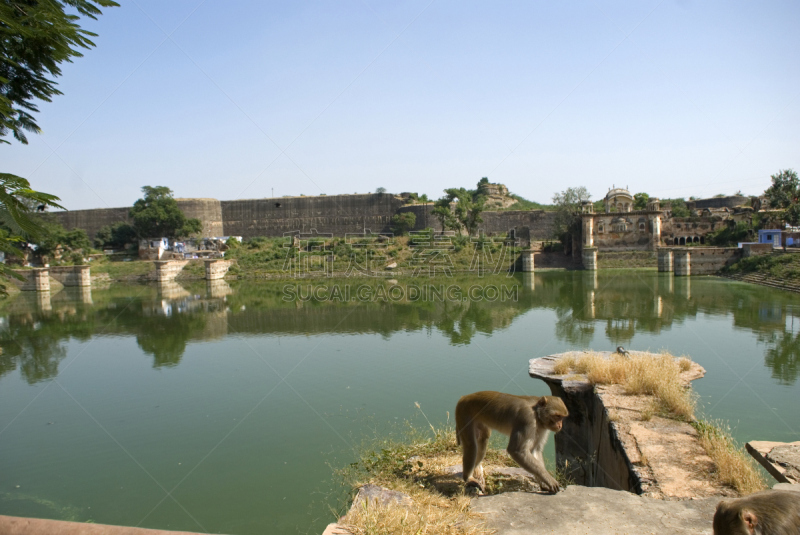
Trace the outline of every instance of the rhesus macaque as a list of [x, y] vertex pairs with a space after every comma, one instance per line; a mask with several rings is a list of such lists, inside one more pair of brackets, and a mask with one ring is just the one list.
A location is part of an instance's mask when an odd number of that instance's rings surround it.
[[741, 498], [721, 501], [718, 505], [713, 520], [713, 535], [800, 535], [800, 492], [775, 490], [767, 490]]
[[[558, 482], [548, 472], [544, 464], [542, 452], [548, 437], [548, 431], [559, 432], [562, 427], [562, 420], [568, 416], [567, 408], [559, 397], [520, 396], [490, 391], [483, 391], [461, 397], [456, 406], [455, 414], [457, 441], [463, 448], [463, 478], [467, 486], [476, 486], [483, 492], [485, 484], [482, 465], [492, 428], [510, 437], [507, 450], [514, 461], [536, 477], [544, 490], [556, 494], [560, 489]], [[472, 477], [477, 466], [479, 473], [478, 480]]]

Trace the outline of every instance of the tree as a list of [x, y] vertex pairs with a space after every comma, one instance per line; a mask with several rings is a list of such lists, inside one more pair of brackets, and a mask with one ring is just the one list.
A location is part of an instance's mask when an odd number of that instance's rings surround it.
[[[27, 144], [26, 132], [40, 132], [32, 114], [39, 111], [34, 99], [50, 102], [53, 96], [61, 94], [54, 79], [61, 75], [60, 64], [82, 55], [79, 49], [89, 49], [95, 45], [89, 38], [97, 35], [80, 27], [77, 23], [81, 15], [94, 19], [101, 13], [100, 7], [109, 7], [119, 5], [111, 0], [0, 0], [0, 143], [10, 143], [2, 138], [11, 133], [20, 143]], [[68, 6], [74, 8], [79, 15], [67, 13]]]
[[647, 210], [647, 205], [649, 201], [649, 195], [646, 193], [635, 193], [634, 196], [633, 210]]
[[[119, 5], [112, 0], [0, 0], [0, 143], [10, 143], [4, 138], [10, 134], [21, 143], [27, 144], [26, 132], [40, 132], [32, 114], [38, 111], [34, 98], [49, 102], [54, 95], [60, 94], [53, 79], [61, 74], [59, 65], [81, 55], [79, 48], [90, 49], [94, 44], [89, 38], [96, 35], [80, 28], [77, 22], [82, 15], [93, 19], [102, 12], [99, 8]], [[0, 250], [13, 254], [13, 244], [27, 237], [36, 238], [42, 233], [42, 226], [31, 217], [31, 206], [49, 206], [61, 208], [58, 197], [33, 190], [26, 179], [7, 173], [0, 173], [0, 222], [7, 228], [0, 231]], [[74, 8], [78, 15], [66, 13], [67, 6]], [[10, 273], [2, 264], [0, 271], [4, 276]]]
[[770, 207], [771, 208], [783, 210], [783, 218], [786, 223], [795, 226], [800, 222], [800, 183], [797, 172], [791, 169], [779, 171], [777, 174], [771, 175], [772, 184], [764, 193]]
[[[449, 188], [444, 190], [446, 195], [436, 201], [432, 212], [439, 220], [444, 230], [454, 230], [460, 233], [464, 228], [470, 236], [474, 234], [478, 225], [484, 221], [480, 214], [484, 211], [486, 198], [475, 191], [462, 188]], [[455, 206], [450, 208], [454, 202]]]
[[85, 255], [90, 251], [92, 244], [87, 235], [85, 230], [81, 229], [66, 230], [61, 224], [54, 220], [46, 219], [43, 224], [44, 230], [42, 238], [36, 241], [37, 248], [36, 253], [44, 263], [60, 263], [66, 261], [76, 264], [82, 264]]
[[447, 195], [446, 195], [435, 201], [432, 213], [438, 220], [443, 230], [457, 230], [459, 226], [457, 219], [456, 219], [450, 206], [452, 199]]
[[103, 248], [122, 249], [129, 244], [136, 243], [137, 239], [136, 231], [133, 226], [128, 223], [120, 221], [111, 225], [104, 226], [98, 230], [95, 236], [95, 242], [98, 248]]
[[416, 215], [412, 212], [403, 212], [393, 216], [391, 221], [394, 232], [399, 235], [402, 235], [411, 229], [416, 225]]
[[387, 192], [386, 188], [382, 187], [378, 187], [375, 192], [377, 194], [382, 194]]
[[690, 212], [683, 197], [669, 200], [671, 208], [670, 209], [672, 217], [690, 217]]
[[185, 237], [198, 232], [202, 231], [202, 224], [199, 219], [187, 219], [178, 206], [177, 202], [172, 196], [172, 192], [168, 187], [160, 186], [153, 187], [145, 185], [142, 189], [145, 198], [137, 200], [131, 209], [129, 214], [134, 222], [134, 228], [139, 237], [144, 238], [164, 237], [173, 238]]
[[[31, 217], [32, 207], [41, 206], [63, 207], [56, 203], [58, 197], [31, 189], [29, 182], [21, 177], [6, 173], [0, 173], [0, 250], [9, 256], [19, 252], [15, 245], [20, 244], [28, 240], [38, 240], [45, 232], [45, 228], [40, 220]], [[0, 266], [0, 275], [18, 277], [3, 262]]]
[[566, 248], [571, 247], [572, 237], [579, 237], [582, 229], [581, 218], [582, 202], [590, 200], [590, 195], [586, 187], [580, 187], [570, 188], [553, 196], [553, 204], [556, 205], [556, 215], [554, 219], [554, 237], [559, 240]]

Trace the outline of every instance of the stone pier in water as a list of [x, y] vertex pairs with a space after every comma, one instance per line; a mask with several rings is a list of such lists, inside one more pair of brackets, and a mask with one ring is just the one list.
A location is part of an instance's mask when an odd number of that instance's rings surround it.
[[233, 262], [229, 260], [215, 259], [207, 259], [205, 262], [205, 280], [216, 280], [223, 279]]
[[189, 262], [188, 260], [158, 260], [154, 262], [156, 269], [155, 277], [158, 282], [161, 283], [173, 281], [177, 276]]

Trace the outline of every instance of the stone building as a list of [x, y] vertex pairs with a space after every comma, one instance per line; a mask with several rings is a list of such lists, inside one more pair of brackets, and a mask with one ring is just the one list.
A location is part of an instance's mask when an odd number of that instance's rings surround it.
[[589, 201], [584, 202], [582, 209], [582, 244], [584, 248], [593, 247], [607, 251], [652, 250], [661, 245], [661, 227], [663, 215], [657, 198], [651, 198], [645, 210], [633, 210], [633, 197], [626, 188], [611, 188], [604, 199], [605, 213], [594, 213], [593, 204]]
[[633, 208], [634, 198], [626, 188], [618, 188], [612, 187], [604, 198], [605, 212], [609, 213], [613, 211], [620, 212], [630, 212]]
[[634, 198], [626, 188], [611, 188], [604, 199], [605, 213], [595, 213], [591, 202], [585, 202], [582, 207], [582, 244], [583, 248], [594, 247], [601, 251], [653, 250], [661, 246], [677, 246], [695, 244], [704, 244], [706, 235], [722, 228], [735, 220], [733, 211], [727, 208], [721, 209], [708, 208], [693, 211], [692, 216], [684, 218], [672, 217], [670, 209], [661, 209], [659, 198], [650, 198], [645, 210], [633, 210]]

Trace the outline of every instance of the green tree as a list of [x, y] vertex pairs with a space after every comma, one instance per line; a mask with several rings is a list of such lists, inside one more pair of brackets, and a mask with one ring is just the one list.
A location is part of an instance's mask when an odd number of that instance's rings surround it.
[[785, 222], [795, 226], [800, 222], [800, 183], [797, 172], [791, 169], [779, 171], [777, 174], [771, 175], [772, 184], [764, 193], [771, 208], [775, 209], [779, 209], [783, 211], [783, 218]]
[[[43, 223], [40, 219], [32, 217], [32, 207], [43, 205], [64, 208], [56, 203], [58, 197], [31, 189], [29, 182], [21, 177], [6, 173], [0, 173], [0, 250], [9, 256], [20, 252], [15, 246], [27, 240], [34, 241], [39, 240], [47, 232]], [[5, 264], [0, 263], [0, 273], [4, 276], [14, 276], [18, 278]], [[0, 292], [4, 291], [4, 286], [0, 285]]]
[[[444, 230], [454, 230], [460, 233], [465, 229], [470, 236], [474, 234], [479, 224], [483, 222], [481, 215], [485, 207], [485, 196], [479, 194], [474, 190], [467, 190], [463, 188], [449, 188], [445, 190], [445, 195], [435, 202], [432, 213], [438, 218]], [[451, 206], [454, 202], [456, 206]]]
[[571, 247], [572, 237], [580, 237], [582, 228], [581, 219], [582, 202], [590, 200], [590, 195], [586, 187], [582, 187], [569, 188], [553, 196], [553, 204], [556, 205], [556, 215], [554, 219], [554, 238], [558, 239], [566, 247]]
[[403, 235], [406, 233], [416, 225], [416, 215], [412, 212], [403, 212], [392, 216], [392, 227], [394, 232], [399, 235]]
[[129, 213], [134, 222], [134, 228], [138, 236], [142, 238], [150, 238], [161, 237], [176, 238], [185, 237], [199, 232], [203, 229], [200, 220], [194, 218], [190, 219], [186, 218], [173, 197], [172, 192], [168, 187], [160, 186], [153, 187], [145, 185], [142, 189], [145, 198], [137, 200], [134, 204]]
[[378, 187], [375, 192], [375, 193], [380, 194], [386, 193], [386, 191], [387, 191], [385, 187]]
[[690, 217], [690, 212], [683, 198], [677, 198], [675, 199], [669, 199], [671, 209], [670, 209], [672, 217]]
[[634, 198], [633, 209], [636, 210], [646, 210], [649, 199], [649, 194], [641, 192], [643, 193], [638, 193], [634, 194]]
[[446, 195], [435, 201], [432, 213], [438, 220], [443, 230], [459, 230], [459, 224], [450, 206], [453, 200], [449, 195]]
[[128, 223], [120, 221], [111, 225], [107, 225], [100, 228], [95, 235], [95, 243], [98, 248], [124, 249], [126, 245], [136, 243], [137, 239], [136, 231], [133, 226]]
[[[101, 13], [99, 7], [109, 7], [119, 5], [111, 0], [0, 0], [0, 142], [9, 143], [2, 138], [11, 133], [20, 143], [27, 144], [26, 132], [40, 132], [32, 114], [39, 111], [34, 99], [50, 102], [53, 96], [61, 94], [54, 79], [61, 75], [60, 64], [82, 56], [80, 49], [89, 49], [95, 45], [89, 38], [97, 35], [80, 27], [77, 23], [81, 15], [94, 19]], [[73, 8], [78, 14], [67, 13], [68, 8]]]
[[[96, 35], [82, 28], [76, 23], [82, 15], [93, 19], [102, 12], [99, 8], [119, 5], [112, 0], [0, 0], [0, 143], [10, 143], [4, 138], [10, 134], [21, 143], [27, 144], [26, 132], [38, 133], [40, 130], [32, 115], [39, 111], [34, 99], [50, 102], [52, 97], [61, 93], [53, 80], [61, 74], [60, 64], [82, 55], [79, 49], [89, 49], [95, 45], [89, 38]], [[58, 197], [33, 190], [26, 179], [7, 173], [0, 173], [0, 222], [4, 228], [0, 230], [0, 251], [14, 253], [14, 244], [28, 238], [39, 238], [44, 227], [31, 216], [31, 207], [40, 205], [64, 208], [57, 204]], [[11, 274], [3, 264], [0, 271], [4, 275]], [[70, 8], [78, 14], [66, 12]]]
[[41, 238], [36, 241], [37, 247], [36, 254], [40, 256], [42, 260], [48, 263], [61, 263], [65, 261], [76, 264], [81, 264], [85, 255], [91, 250], [92, 243], [83, 229], [66, 230], [60, 223], [43, 217], [44, 231]]

